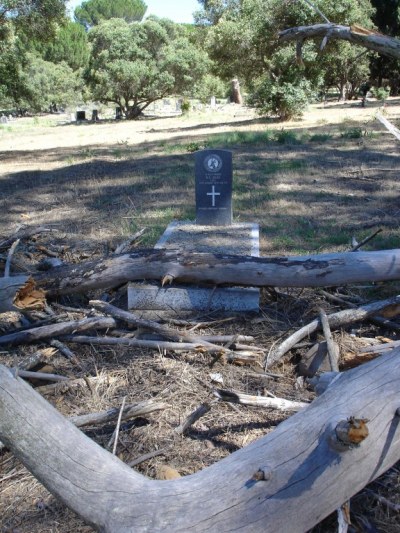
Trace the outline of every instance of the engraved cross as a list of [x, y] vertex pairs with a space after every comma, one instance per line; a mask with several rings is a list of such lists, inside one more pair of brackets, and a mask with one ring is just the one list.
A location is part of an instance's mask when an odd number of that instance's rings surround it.
[[215, 192], [215, 187], [216, 186], [212, 185], [212, 192], [207, 193], [207, 195], [212, 197], [212, 207], [215, 207], [215, 197], [220, 195], [222, 193], [219, 193]]

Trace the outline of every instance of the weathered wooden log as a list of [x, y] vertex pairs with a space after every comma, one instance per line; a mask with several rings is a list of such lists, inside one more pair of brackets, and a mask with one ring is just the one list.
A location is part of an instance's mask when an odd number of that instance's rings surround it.
[[280, 424], [273, 432], [215, 464], [197, 473], [171, 481], [150, 480], [136, 473], [84, 435], [28, 385], [4, 367], [0, 367], [0, 439], [44, 485], [97, 530], [105, 533], [215, 531], [225, 532], [239, 530], [260, 533], [265, 531], [303, 533], [319, 522], [400, 459], [400, 419], [396, 414], [400, 400], [400, 348], [391, 353], [338, 376], [323, 394], [304, 410]]
[[352, 252], [290, 257], [268, 257], [234, 256], [205, 253], [193, 253], [170, 250], [151, 249], [110, 257], [104, 260], [84, 262], [78, 265], [61, 266], [44, 273], [37, 273], [33, 276], [38, 286], [44, 289], [49, 296], [89, 291], [95, 289], [116, 287], [129, 281], [151, 279], [160, 280], [167, 277], [178, 282], [203, 283], [222, 285], [306, 287], [336, 286], [350, 283], [395, 280], [400, 278], [400, 249], [380, 251], [351, 253]]
[[362, 46], [366, 48], [391, 57], [400, 58], [400, 40], [369, 30], [356, 26], [346, 26], [335, 24], [314, 24], [316, 25], [295, 27], [284, 30], [279, 33], [279, 40], [282, 42], [293, 40], [301, 42], [308, 38], [313, 38], [318, 37], [332, 39], [341, 39]]
[[0, 277], [0, 312], [15, 311], [25, 311], [40, 310], [44, 309], [46, 303], [45, 298], [44, 291], [36, 288], [34, 281], [30, 277], [24, 276]]

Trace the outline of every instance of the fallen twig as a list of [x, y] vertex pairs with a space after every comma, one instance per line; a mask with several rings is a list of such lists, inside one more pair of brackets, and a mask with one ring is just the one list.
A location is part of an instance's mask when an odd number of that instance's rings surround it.
[[364, 239], [359, 243], [353, 247], [352, 247], [350, 251], [353, 252], [357, 251], [357, 250], [371, 240], [378, 234], [384, 230], [381, 228], [377, 230], [372, 234]]
[[205, 402], [198, 407], [190, 414], [187, 417], [179, 426], [174, 429], [175, 433], [183, 434], [198, 420], [203, 416], [210, 411], [212, 403], [216, 403], [211, 401], [211, 403]]
[[[80, 427], [92, 425], [98, 425], [111, 422], [117, 419], [121, 410], [120, 408], [112, 408], [107, 410], [95, 413], [91, 413], [83, 415], [72, 416], [68, 418], [75, 426]], [[138, 403], [125, 405], [121, 415], [121, 420], [125, 420], [137, 417], [145, 416], [156, 411], [165, 409], [169, 406], [163, 402], [156, 402], [152, 400], [146, 400]]]
[[319, 314], [321, 324], [326, 341], [327, 345], [327, 351], [329, 359], [331, 370], [335, 372], [339, 371], [338, 361], [339, 359], [339, 350], [338, 346], [333, 339], [327, 316], [324, 310], [321, 307]]
[[53, 381], [57, 382], [64, 381], [68, 381], [70, 378], [63, 376], [49, 373], [39, 372], [34, 372], [21, 369], [17, 368], [12, 368], [10, 369], [14, 374], [15, 376], [19, 376], [23, 378], [33, 379], [38, 379], [46, 381]]
[[65, 357], [75, 364], [79, 364], [79, 360], [75, 354], [66, 346], [63, 343], [56, 339], [54, 339], [49, 342], [50, 346], [51, 346], [55, 348]]
[[20, 241], [20, 239], [16, 239], [11, 246], [9, 251], [7, 257], [4, 270], [4, 277], [8, 277], [10, 276], [10, 272], [11, 264], [12, 257]]
[[117, 446], [119, 435], [119, 433], [122, 415], [125, 405], [126, 400], [126, 396], [124, 396], [123, 399], [121, 407], [119, 411], [116, 427], [108, 444], [107, 448], [111, 447], [112, 442], [114, 442], [112, 452], [113, 455], [117, 454], [116, 453]]
[[234, 391], [222, 389], [215, 389], [214, 394], [222, 401], [241, 404], [251, 406], [276, 409], [284, 411], [298, 411], [308, 406], [309, 403], [292, 401], [281, 398], [274, 398], [262, 396], [257, 396], [245, 394]]
[[374, 498], [381, 503], [385, 505], [390, 509], [396, 512], [400, 512], [400, 505], [392, 502], [386, 498], [367, 488], [363, 489]]
[[164, 449], [157, 450], [141, 455], [128, 463], [127, 462], [128, 466], [133, 467], [155, 457], [160, 455], [164, 455], [167, 450], [167, 448], [162, 448]]
[[143, 228], [137, 232], [128, 239], [123, 242], [115, 248], [114, 255], [116, 255], [124, 253], [130, 248], [131, 244], [137, 240], [137, 239], [143, 235], [147, 228]]

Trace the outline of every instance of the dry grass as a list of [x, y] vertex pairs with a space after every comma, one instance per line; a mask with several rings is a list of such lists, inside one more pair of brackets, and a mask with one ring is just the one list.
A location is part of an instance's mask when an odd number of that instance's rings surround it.
[[[234, 150], [235, 195], [234, 216], [240, 222], [256, 221], [261, 225], [261, 254], [346, 250], [353, 234], [360, 240], [379, 226], [384, 228], [383, 234], [371, 243], [372, 248], [399, 247], [400, 237], [397, 173], [399, 168], [398, 142], [374, 119], [375, 106], [365, 109], [351, 105], [330, 104], [324, 108], [315, 106], [302, 122], [279, 124], [257, 118], [247, 111], [229, 107], [218, 113], [181, 118], [75, 126], [67, 125], [34, 124], [30, 119], [21, 119], [8, 130], [0, 130], [0, 157], [3, 165], [0, 177], [0, 234], [11, 235], [18, 224], [45, 224], [59, 230], [19, 245], [16, 256], [20, 269], [29, 268], [42, 257], [39, 244], [58, 251], [65, 261], [78, 261], [106, 254], [136, 229], [148, 228], [141, 245], [153, 246], [170, 220], [194, 218], [194, 160], [189, 148], [209, 144]], [[129, 404], [150, 398], [166, 401], [167, 410], [122, 424], [118, 449], [119, 457], [126, 462], [155, 449], [165, 448], [165, 453], [137, 466], [140, 473], [154, 478], [160, 466], [167, 463], [185, 476], [202, 469], [274, 429], [285, 416], [273, 411], [218, 403], [183, 437], [172, 431], [195, 407], [212, 398], [209, 357], [198, 353], [175, 354], [141, 350], [71, 346], [79, 357], [80, 366], [58, 356], [52, 363], [56, 371], [67, 376], [96, 376], [95, 386], [78, 388], [62, 394], [46, 392], [47, 399], [66, 415], [83, 414], [121, 405], [123, 396]], [[0, 454], [0, 529], [1, 533], [88, 532], [92, 530], [50, 494], [7, 452]], [[254, 335], [256, 344], [267, 351], [295, 328], [314, 318], [321, 304], [328, 312], [335, 309], [316, 291], [291, 291], [276, 298], [264, 290], [260, 315], [234, 316], [232, 322], [214, 323], [195, 333]], [[277, 369], [283, 378], [264, 380], [254, 374], [258, 369], [218, 363], [212, 371], [222, 373], [225, 387], [253, 394], [271, 393], [293, 400], [312, 400], [312, 392], [297, 386], [295, 370], [301, 350]], [[352, 499], [353, 519], [363, 532], [370, 522], [380, 531], [391, 533], [400, 530], [399, 516], [369, 492], [363, 491]], [[375, 493], [383, 493], [392, 503], [400, 503], [399, 471], [395, 467], [368, 488]], [[87, 433], [103, 447], [108, 444], [115, 425], [88, 428]], [[21, 347], [0, 355], [0, 362], [12, 365], [15, 358], [33, 351], [34, 347]], [[370, 295], [393, 294], [399, 287], [390, 284], [371, 288]], [[392, 335], [365, 324], [357, 330], [361, 336]], [[399, 100], [392, 100], [386, 111], [391, 119], [398, 120], [400, 112]], [[87, 297], [62, 299], [63, 304], [86, 307]], [[335, 531], [335, 519], [328, 519], [314, 531]], [[0, 321], [2, 330], [12, 327], [9, 319]], [[264, 132], [279, 132], [284, 127], [280, 140]], [[366, 296], [365, 289], [352, 289], [353, 294]], [[69, 311], [71, 319], [80, 316]]]

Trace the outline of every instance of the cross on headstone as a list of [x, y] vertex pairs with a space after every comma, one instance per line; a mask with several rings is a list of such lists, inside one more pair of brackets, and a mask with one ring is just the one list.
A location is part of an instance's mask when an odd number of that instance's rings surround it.
[[195, 160], [196, 190], [196, 224], [203, 225], [216, 225], [227, 226], [232, 224], [232, 152], [225, 150], [213, 150], [207, 149], [196, 153]]
[[207, 193], [207, 196], [211, 196], [212, 198], [212, 207], [215, 207], [215, 198], [216, 196], [220, 196], [221, 193], [219, 193], [215, 192], [215, 187], [216, 186], [212, 185], [212, 192]]

